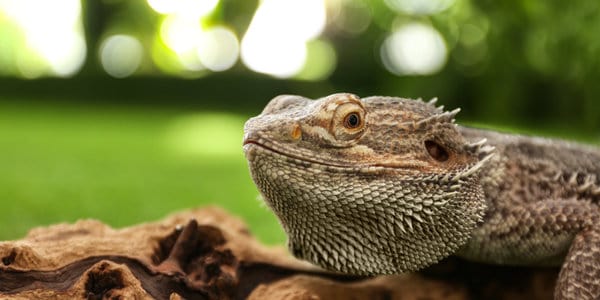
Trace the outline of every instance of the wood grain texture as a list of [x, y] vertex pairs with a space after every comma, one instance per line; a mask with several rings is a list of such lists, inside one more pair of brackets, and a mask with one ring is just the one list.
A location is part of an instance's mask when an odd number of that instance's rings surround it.
[[505, 299], [548, 299], [551, 295], [554, 281], [558, 273], [557, 269], [532, 269], [491, 266], [470, 263], [454, 258], [418, 274], [369, 277], [350, 276], [325, 271], [293, 258], [280, 247], [266, 247], [254, 239], [240, 220], [217, 208], [212, 207], [173, 214], [161, 221], [119, 229], [114, 229], [100, 222], [89, 220], [34, 229], [21, 240], [0, 242], [0, 298], [5, 299], [248, 299]]

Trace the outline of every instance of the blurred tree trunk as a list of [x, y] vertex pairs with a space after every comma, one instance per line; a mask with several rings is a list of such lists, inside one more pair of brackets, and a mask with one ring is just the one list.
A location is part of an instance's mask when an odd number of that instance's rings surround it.
[[100, 42], [100, 39], [107, 25], [110, 13], [110, 10], [105, 1], [99, 0], [88, 0], [86, 1], [81, 1], [82, 5], [82, 19], [87, 49], [86, 61], [81, 71], [81, 75], [95, 75], [102, 72], [98, 57], [98, 50]]

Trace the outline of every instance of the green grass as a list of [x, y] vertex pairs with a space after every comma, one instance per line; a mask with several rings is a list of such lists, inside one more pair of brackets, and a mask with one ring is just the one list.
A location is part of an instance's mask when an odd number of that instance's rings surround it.
[[153, 108], [89, 105], [76, 106], [52, 103], [45, 104], [13, 101], [0, 103], [0, 202], [2, 214], [0, 221], [0, 240], [20, 238], [32, 227], [60, 222], [72, 222], [81, 218], [96, 218], [116, 227], [155, 220], [175, 211], [212, 204], [220, 206], [245, 219], [253, 233], [266, 243], [284, 243], [285, 237], [273, 214], [258, 199], [258, 192], [251, 181], [241, 147], [242, 127], [247, 116], [215, 112], [172, 110]]

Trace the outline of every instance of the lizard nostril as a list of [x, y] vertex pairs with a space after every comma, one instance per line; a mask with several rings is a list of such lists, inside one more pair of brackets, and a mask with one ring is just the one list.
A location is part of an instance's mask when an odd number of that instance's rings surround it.
[[299, 140], [300, 139], [302, 135], [302, 131], [300, 127], [300, 125], [295, 125], [292, 130], [291, 133], [291, 135], [292, 139], [297, 140]]

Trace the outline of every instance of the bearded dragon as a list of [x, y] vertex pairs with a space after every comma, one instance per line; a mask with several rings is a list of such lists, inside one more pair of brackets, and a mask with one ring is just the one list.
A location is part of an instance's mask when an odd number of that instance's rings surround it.
[[430, 101], [375, 96], [361, 99], [354, 94], [340, 93], [315, 100], [289, 95], [278, 96], [269, 102], [260, 115], [245, 122], [243, 147], [252, 177], [267, 204], [277, 216], [288, 237], [288, 247], [293, 255], [330, 270], [353, 274], [373, 275], [412, 272], [433, 264], [450, 255], [457, 255], [469, 260], [494, 264], [539, 266], [562, 265], [554, 293], [556, 299], [600, 299], [600, 149], [565, 141], [508, 134], [459, 126], [454, 119], [459, 110], [445, 111]]

